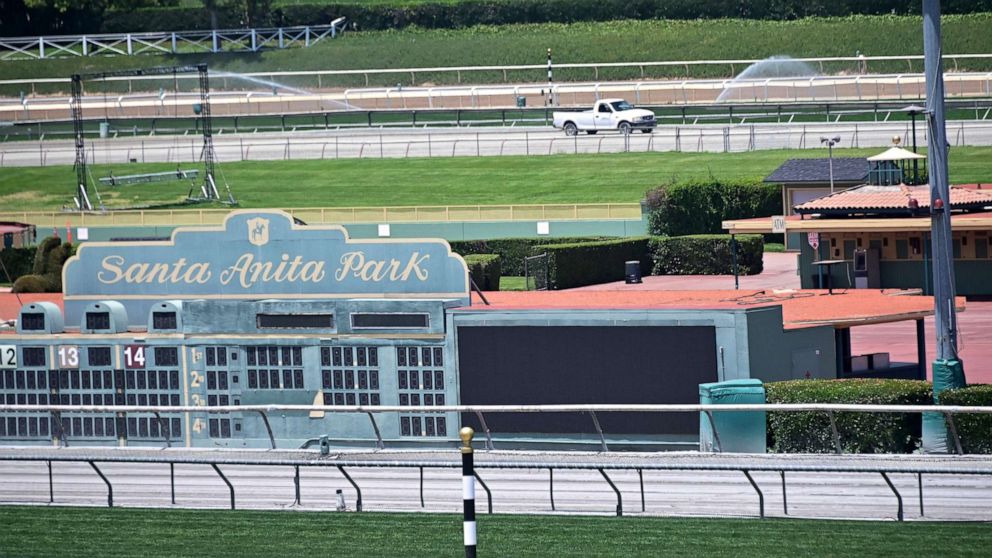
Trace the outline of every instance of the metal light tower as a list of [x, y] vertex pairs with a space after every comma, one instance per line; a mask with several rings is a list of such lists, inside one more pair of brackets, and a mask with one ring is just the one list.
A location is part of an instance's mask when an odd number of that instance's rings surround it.
[[[957, 354], [957, 324], [955, 308], [955, 278], [952, 253], [952, 237], [946, 131], [945, 126], [943, 73], [941, 59], [941, 33], [939, 0], [923, 0], [923, 15], [926, 93], [926, 115], [929, 132], [928, 164], [931, 199], [931, 230], [936, 336], [936, 358], [933, 364], [933, 388], [935, 403], [939, 402], [939, 392], [965, 385], [963, 365]], [[927, 452], [947, 452], [949, 445], [946, 425], [942, 414], [930, 413], [923, 418], [923, 446]]]
[[820, 138], [821, 144], [826, 144], [828, 148], [829, 171], [830, 189], [832, 195], [834, 192], [834, 178], [833, 171], [832, 150], [833, 146], [840, 142], [841, 140], [840, 136], [835, 136], [831, 138], [823, 137]]

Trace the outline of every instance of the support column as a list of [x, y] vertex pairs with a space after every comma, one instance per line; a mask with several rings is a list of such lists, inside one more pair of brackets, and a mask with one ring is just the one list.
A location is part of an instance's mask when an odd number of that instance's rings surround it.
[[926, 350], [925, 327], [924, 319], [916, 319], [916, 331], [917, 351], [918, 367], [917, 380], [926, 380]]
[[[933, 365], [933, 383], [934, 403], [939, 404], [940, 391], [966, 386], [963, 365], [958, 355], [958, 333], [955, 304], [955, 276], [952, 256], [952, 236], [945, 111], [943, 72], [941, 58], [940, 0], [923, 0], [924, 57], [927, 99], [926, 106], [929, 144], [928, 148], [933, 266], [934, 307], [936, 334], [936, 353]], [[944, 416], [940, 413], [926, 413], [923, 418], [923, 448], [925, 452], [946, 453], [954, 447], [950, 440]]]

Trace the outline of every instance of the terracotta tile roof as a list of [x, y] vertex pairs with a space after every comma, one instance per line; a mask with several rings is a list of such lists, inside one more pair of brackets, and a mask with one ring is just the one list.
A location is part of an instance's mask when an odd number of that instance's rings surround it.
[[[824, 211], [851, 210], [908, 210], [910, 198], [917, 200], [919, 209], [927, 208], [931, 205], [929, 185], [910, 186], [902, 185], [889, 186], [863, 185], [826, 196], [795, 206], [797, 212], [806, 214]], [[951, 208], [977, 208], [992, 204], [992, 191], [951, 186]]]

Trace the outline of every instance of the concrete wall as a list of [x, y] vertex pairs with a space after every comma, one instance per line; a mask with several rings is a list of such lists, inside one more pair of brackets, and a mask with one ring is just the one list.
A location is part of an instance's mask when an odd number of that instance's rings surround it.
[[789, 330], [783, 330], [781, 307], [777, 306], [752, 310], [746, 314], [748, 340], [747, 345], [750, 376], [768, 382], [812, 378], [836, 378], [836, 359], [833, 327], [823, 326]]

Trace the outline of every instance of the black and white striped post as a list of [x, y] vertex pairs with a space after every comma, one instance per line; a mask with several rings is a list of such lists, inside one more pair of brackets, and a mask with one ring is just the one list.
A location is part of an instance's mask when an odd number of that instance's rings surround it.
[[551, 48], [548, 48], [547, 53], [547, 66], [548, 88], [548, 93], [547, 104], [554, 106], [553, 83], [552, 58], [552, 52]]
[[463, 487], [464, 521], [463, 527], [464, 535], [465, 554], [466, 558], [475, 558], [477, 540], [475, 514], [475, 482], [473, 449], [471, 444], [475, 431], [469, 427], [465, 427], [460, 430], [460, 436], [463, 444], [461, 448], [462, 458]]

